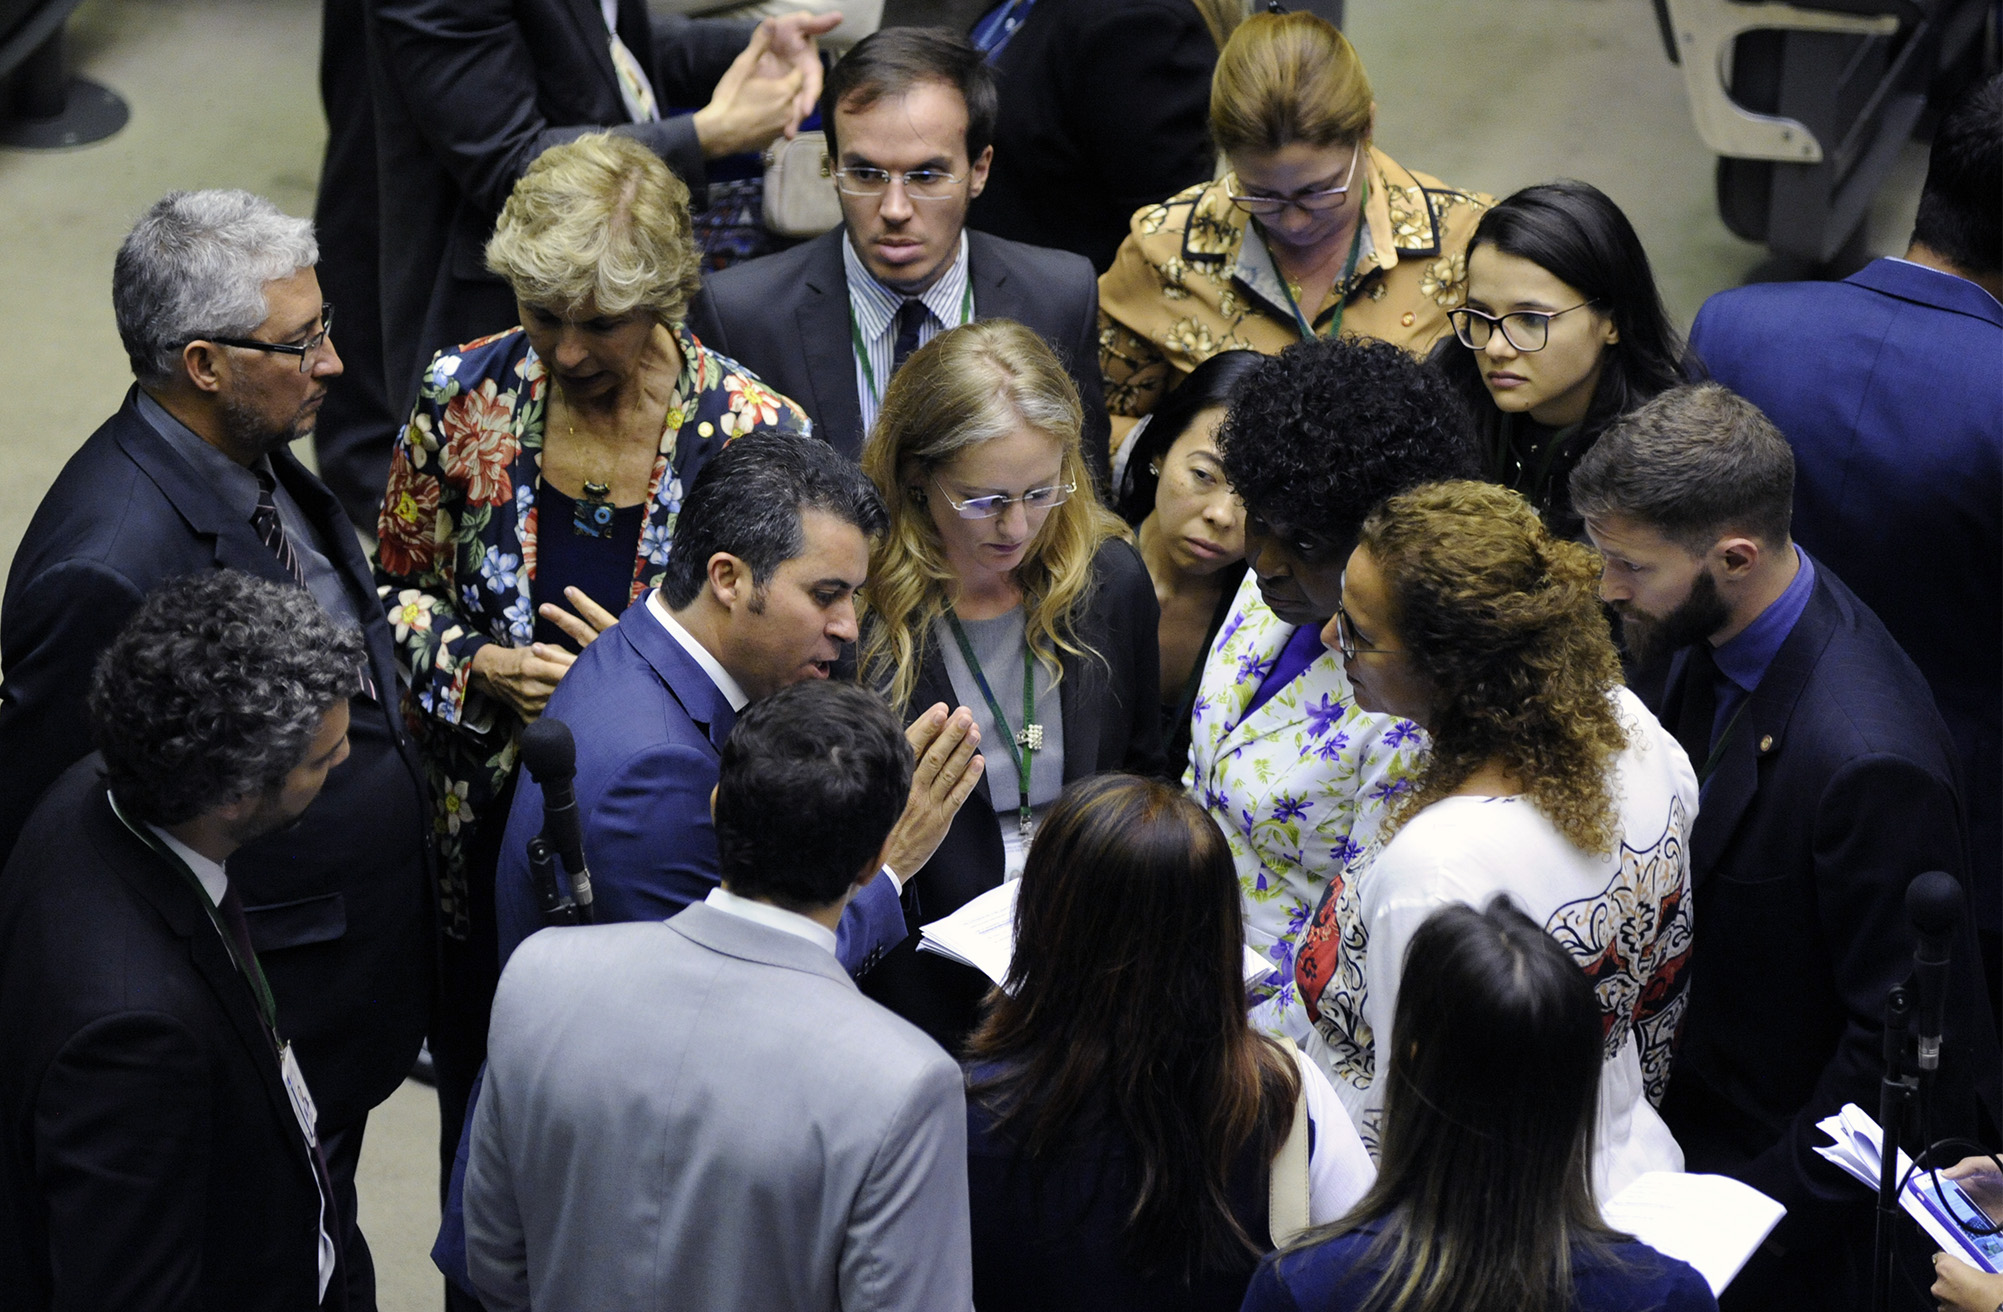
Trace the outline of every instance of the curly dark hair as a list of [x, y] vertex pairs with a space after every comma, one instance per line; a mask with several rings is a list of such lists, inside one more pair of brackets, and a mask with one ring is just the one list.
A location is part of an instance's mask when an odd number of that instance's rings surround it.
[[1270, 359], [1240, 385], [1217, 439], [1229, 480], [1251, 514], [1272, 528], [1313, 536], [1335, 546], [1353, 542], [1363, 520], [1382, 500], [1423, 483], [1478, 475], [1472, 426], [1464, 403], [1445, 380], [1394, 345], [1374, 340], [1344, 338], [1301, 342]]
[[360, 691], [365, 653], [361, 632], [333, 622], [305, 590], [259, 580], [235, 571], [222, 570], [168, 580], [155, 589], [98, 660], [87, 700], [93, 738], [104, 759], [109, 783], [121, 806], [139, 820], [162, 826], [182, 823], [220, 805], [274, 788], [300, 764], [330, 707]]
[[1393, 828], [1452, 792], [1491, 759], [1522, 783], [1527, 797], [1574, 844], [1585, 852], [1608, 853], [1617, 837], [1609, 764], [1627, 742], [1613, 696], [1623, 677], [1598, 594], [1599, 562], [1591, 548], [1553, 536], [1522, 494], [1487, 483], [1456, 481], [1429, 485], [1390, 499], [1363, 524], [1360, 543], [1381, 572], [1397, 616], [1398, 634], [1414, 668], [1434, 688], [1438, 707], [1429, 726], [1434, 747], [1419, 777], [1390, 819]]

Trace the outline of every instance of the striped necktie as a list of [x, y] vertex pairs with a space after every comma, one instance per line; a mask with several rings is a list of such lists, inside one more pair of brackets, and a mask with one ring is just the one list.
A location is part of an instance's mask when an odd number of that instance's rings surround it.
[[305, 586], [305, 575], [296, 551], [286, 534], [274, 497], [275, 479], [267, 470], [253, 469], [259, 487], [259, 496], [257, 506], [251, 517], [252, 526], [263, 543], [300, 586]]

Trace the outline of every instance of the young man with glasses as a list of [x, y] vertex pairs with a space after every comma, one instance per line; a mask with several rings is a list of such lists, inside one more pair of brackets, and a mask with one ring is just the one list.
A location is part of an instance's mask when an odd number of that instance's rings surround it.
[[857, 456], [893, 373], [911, 353], [945, 329], [981, 319], [1008, 318], [1023, 322], [1060, 351], [1087, 416], [1083, 447], [1095, 480], [1104, 486], [1108, 470], [1107, 427], [1097, 363], [1097, 292], [1090, 263], [1076, 255], [1016, 243], [966, 229], [968, 207], [986, 183], [996, 109], [994, 74], [978, 51], [958, 36], [926, 28], [890, 28], [863, 39], [831, 71], [820, 103], [844, 219], [840, 228], [788, 251], [736, 266], [708, 279], [692, 308], [689, 326], [705, 344], [745, 364], [808, 411], [818, 434], [848, 456]]
[[[294, 1045], [318, 1107], [317, 1130], [343, 1217], [353, 1218], [353, 1182], [366, 1115], [409, 1074], [427, 1029], [431, 978], [429, 824], [416, 757], [402, 729], [390, 635], [368, 563], [334, 496], [287, 448], [314, 431], [321, 407], [342, 370], [315, 270], [319, 252], [312, 225], [240, 190], [170, 193], [145, 213], [117, 252], [112, 293], [118, 328], [137, 380], [121, 408], [70, 459], [43, 500], [13, 560], [0, 613], [0, 859], [12, 850], [37, 796], [92, 747], [84, 697], [98, 656], [162, 580], [227, 568], [307, 592], [336, 626], [355, 631], [368, 656], [361, 691], [352, 701], [351, 760], [331, 776], [318, 804], [297, 823], [251, 843], [230, 860], [231, 881], [240, 885], [248, 931], [278, 1000], [278, 1028]], [[372, 1271], [358, 1233], [347, 1236], [350, 1306], [373, 1307]]]

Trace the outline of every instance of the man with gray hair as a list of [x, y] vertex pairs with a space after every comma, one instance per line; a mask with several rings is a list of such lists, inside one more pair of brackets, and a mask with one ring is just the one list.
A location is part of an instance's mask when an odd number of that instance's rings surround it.
[[[293, 1044], [318, 1101], [318, 1130], [344, 1217], [352, 1217], [352, 1184], [365, 1117], [409, 1072], [427, 1026], [431, 965], [428, 832], [418, 762], [400, 724], [390, 635], [363, 555], [333, 496], [287, 449], [311, 431], [329, 386], [342, 372], [313, 266], [319, 257], [312, 226], [243, 191], [174, 192], [147, 210], [119, 249], [112, 278], [115, 317], [137, 381], [121, 408], [71, 458], [40, 505], [14, 558], [0, 610], [0, 860], [15, 848], [25, 818], [49, 783], [90, 750], [84, 696], [95, 661], [158, 582], [226, 567], [307, 592], [334, 623], [356, 632], [367, 654], [362, 693], [353, 701], [352, 758], [308, 817], [248, 844], [231, 862], [251, 937], [277, 996], [279, 1028]], [[374, 1306], [366, 1247], [350, 1228], [351, 1306]]]

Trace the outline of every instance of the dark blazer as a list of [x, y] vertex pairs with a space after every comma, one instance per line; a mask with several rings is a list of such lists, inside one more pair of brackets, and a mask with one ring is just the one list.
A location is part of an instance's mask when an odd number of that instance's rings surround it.
[[[42, 800], [0, 879], [0, 1268], [0, 1289], [9, 1308], [252, 1309], [292, 1312], [315, 1307], [319, 1201], [310, 1161], [251, 996], [193, 888], [114, 816], [96, 755], [74, 764]], [[341, 1275], [337, 1270], [329, 1303], [340, 1305]]]
[[[388, 398], [400, 414], [415, 396], [418, 375], [434, 351], [512, 327], [518, 318], [511, 289], [485, 269], [484, 248], [500, 209], [529, 164], [548, 147], [606, 128], [635, 137], [658, 154], [699, 194], [707, 177], [690, 116], [633, 124], [622, 99], [598, 0], [368, 0], [369, 72], [374, 102], [379, 176], [395, 182], [380, 189], [381, 313]], [[618, 30], [624, 44], [645, 62], [661, 108], [705, 105], [716, 82], [750, 37], [751, 24], [719, 20], [668, 19], [656, 32], [644, 0], [619, 0]]]
[[[1689, 1170], [1737, 1176], [1790, 1208], [1776, 1241], [1790, 1250], [1782, 1286], [1812, 1293], [1818, 1281], [1840, 1281], [1854, 1255], [1820, 1250], [1845, 1232], [1843, 1212], [1868, 1214], [1870, 1196], [1812, 1151], [1824, 1138], [1813, 1126], [1851, 1100], [1876, 1112], [1885, 996], [1911, 972], [1915, 942], [1903, 904], [1908, 882], [1930, 869], [1966, 878], [1966, 840], [1951, 743], [1919, 673], [1876, 618], [1826, 566], [1819, 565], [1809, 603], [1749, 700], [1705, 789], [1691, 836], [1695, 917], [1690, 1004], [1663, 1114], [1685, 1152]], [[2000, 1075], [1996, 1038], [1981, 987], [1972, 925], [1965, 916], [1955, 942], [1941, 1073], [1933, 1096], [1931, 1137], [1978, 1134], [1977, 1095], [1994, 1116]], [[1671, 670], [1662, 719], [1675, 724], [1685, 690], [1681, 657]]]
[[[847, 231], [839, 228], [788, 250], [742, 263], [707, 277], [691, 309], [688, 326], [705, 345], [740, 362], [808, 411], [816, 434], [850, 457], [859, 459], [863, 443], [845, 266], [841, 246]], [[968, 255], [976, 319], [1011, 318], [1033, 329], [1057, 353], [1077, 387], [1084, 413], [1084, 453], [1103, 495], [1109, 481], [1108, 420], [1097, 361], [1097, 284], [1091, 268], [1079, 257], [969, 231]]]
[[[1077, 637], [1098, 659], [1061, 655], [1060, 704], [1063, 716], [1065, 784], [1109, 770], [1161, 777], [1166, 769], [1161, 747], [1159, 698], [1158, 607], [1152, 583], [1136, 550], [1122, 539], [1108, 539], [1094, 559], [1092, 591], [1077, 624]], [[907, 883], [904, 901], [909, 934], [861, 984], [864, 992], [924, 1029], [950, 1052], [959, 1055], [990, 981], [977, 970], [916, 949], [921, 926], [944, 916], [1003, 881], [1006, 851], [985, 779], [968, 797], [930, 862]], [[960, 705], [937, 643], [928, 643], [908, 711], [912, 720], [935, 704]], [[988, 759], [989, 771], [1008, 757], [999, 751]]]
[[[279, 1002], [282, 1031], [295, 1043], [319, 1109], [323, 1134], [355, 1123], [402, 1083], [426, 1032], [432, 976], [431, 850], [421, 772], [396, 710], [397, 677], [388, 630], [367, 563], [339, 503], [288, 451], [270, 457], [274, 473], [308, 518], [366, 621], [364, 632], [377, 699], [353, 699], [349, 757], [297, 825], [258, 840], [231, 858], [255, 940]], [[12, 562], [0, 614], [0, 857], [12, 849], [32, 803], [58, 774], [91, 750], [84, 701], [96, 659], [155, 585], [171, 577], [224, 567], [283, 584], [293, 580], [245, 520], [232, 515], [194, 468], [149, 425], [129, 393], [125, 405], [72, 456], [42, 501]]]
[[[719, 885], [719, 861], [709, 799], [720, 774], [720, 749], [734, 724], [735, 712], [702, 669], [649, 612], [644, 596], [625, 611], [617, 625], [585, 648], [551, 697], [544, 713], [570, 726], [577, 744], [576, 793], [597, 923], [667, 919]], [[543, 927], [528, 870], [527, 845], [543, 826], [544, 808], [541, 786], [525, 769], [520, 775], [495, 878], [501, 966], [521, 941]], [[891, 881], [881, 875], [850, 901], [838, 928], [837, 956], [852, 973], [867, 970], [904, 936], [903, 917]]]
[[1216, 162], [1208, 131], [1210, 85], [1219, 50], [1191, 0], [1054, 0], [1036, 5], [994, 61], [1000, 92], [994, 158], [986, 187], [971, 207], [970, 226], [997, 236], [1081, 254], [1101, 273], [1109, 267], [1136, 211], [1213, 177]]
[[1881, 258], [1843, 282], [1768, 283], [1724, 292], [1708, 300], [1696, 318], [1691, 340], [1716, 379], [1756, 403], [1788, 439], [1796, 457], [1794, 536], [1839, 575], [1880, 618], [1926, 677], [1961, 758], [1979, 922], [1992, 932], [2003, 927], [2003, 583], [2003, 320], [2003, 305], [1967, 280]]

